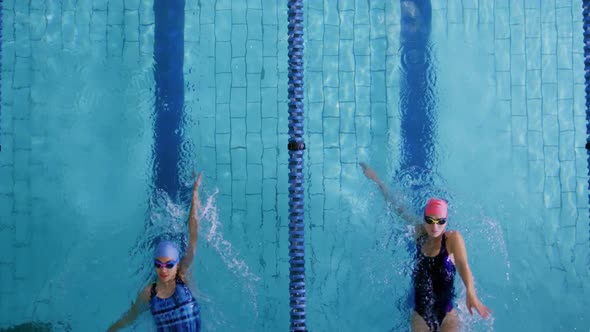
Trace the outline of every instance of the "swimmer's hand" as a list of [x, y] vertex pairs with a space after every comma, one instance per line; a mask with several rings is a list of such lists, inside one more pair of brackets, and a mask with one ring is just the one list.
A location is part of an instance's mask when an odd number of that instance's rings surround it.
[[477, 297], [474, 293], [468, 293], [467, 298], [466, 305], [471, 315], [473, 315], [472, 307], [473, 308], [475, 308], [478, 313], [485, 319], [489, 318], [491, 314], [491, 310], [481, 303]]
[[364, 173], [366, 177], [374, 181], [379, 181], [377, 174], [365, 163], [364, 162], [360, 162], [359, 164], [363, 170]]
[[196, 171], [193, 171], [193, 177], [195, 178], [194, 183], [193, 192], [198, 191], [196, 190], [200, 187], [202, 180], [202, 172], [199, 172], [198, 176], [196, 173]]
[[201, 185], [202, 181], [202, 172], [201, 172], [197, 175], [195, 171], [193, 171], [193, 177], [195, 178], [194, 183], [192, 194], [192, 201], [195, 206], [200, 207], [199, 196], [199, 189]]

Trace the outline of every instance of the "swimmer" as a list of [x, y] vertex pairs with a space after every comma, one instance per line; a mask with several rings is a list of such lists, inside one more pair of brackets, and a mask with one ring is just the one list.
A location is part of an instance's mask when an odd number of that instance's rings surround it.
[[196, 252], [198, 229], [198, 220], [197, 211], [200, 206], [198, 191], [201, 183], [202, 174], [199, 174], [194, 183], [189, 219], [189, 244], [181, 260], [178, 248], [173, 242], [163, 241], [159, 243], [154, 253], [154, 270], [157, 276], [156, 282], [146, 286], [139, 294], [129, 310], [116, 322], [107, 331], [116, 331], [132, 323], [139, 315], [149, 307], [158, 331], [170, 331], [199, 332], [201, 326], [200, 307], [187, 284], [190, 274], [190, 267]]
[[468, 262], [466, 249], [463, 238], [458, 231], [445, 231], [448, 215], [448, 206], [445, 200], [434, 198], [429, 199], [425, 206], [423, 218], [414, 215], [402, 206], [401, 201], [395, 197], [385, 186], [374, 171], [364, 163], [360, 163], [365, 175], [376, 183], [388, 202], [392, 203], [398, 215], [415, 226], [416, 258], [413, 274], [414, 298], [414, 311], [411, 318], [412, 331], [459, 331], [459, 321], [457, 313], [454, 307], [454, 281], [456, 269], [458, 270], [467, 291], [466, 300], [466, 305], [470, 313], [475, 309], [482, 317], [487, 319], [491, 315], [491, 310], [481, 303], [476, 294], [471, 271]]

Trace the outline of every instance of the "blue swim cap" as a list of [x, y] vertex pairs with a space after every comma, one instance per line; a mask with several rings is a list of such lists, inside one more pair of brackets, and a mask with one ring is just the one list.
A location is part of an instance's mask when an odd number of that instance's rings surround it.
[[179, 252], [176, 245], [173, 242], [169, 241], [163, 241], [158, 244], [158, 245], [154, 253], [154, 259], [158, 258], [159, 257], [168, 257], [173, 259], [174, 260], [178, 261], [179, 259]]

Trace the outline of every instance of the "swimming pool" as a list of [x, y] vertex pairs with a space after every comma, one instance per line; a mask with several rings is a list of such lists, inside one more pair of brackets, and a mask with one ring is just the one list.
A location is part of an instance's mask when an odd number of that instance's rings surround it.
[[[578, 1], [438, 1], [432, 4], [430, 44], [418, 51], [401, 43], [405, 28], [399, 1], [305, 2], [306, 145], [305, 161], [307, 272], [307, 327], [313, 331], [404, 331], [408, 320], [405, 296], [409, 284], [405, 229], [385, 205], [376, 188], [364, 177], [357, 162], [369, 162], [393, 188], [402, 188], [414, 202], [433, 192], [447, 196], [451, 203], [451, 227], [463, 231], [480, 299], [495, 312], [491, 321], [466, 317], [463, 295], [458, 298], [459, 309], [470, 331], [587, 331], [588, 284], [590, 259], [581, 6]], [[32, 321], [54, 322], [57, 330], [102, 331], [126, 309], [149, 274], [150, 240], [167, 225], [181, 232], [187, 208], [163, 194], [153, 196], [154, 109], [157, 83], [154, 74], [155, 15], [152, 1], [4, 1], [3, 6], [0, 145], [0, 328]], [[191, 166], [204, 171], [207, 209], [203, 217], [195, 271], [206, 331], [274, 331], [287, 329], [289, 319], [287, 215], [287, 57], [286, 4], [263, 0], [186, 2], [184, 33], [184, 110], [179, 183], [188, 187]], [[429, 112], [423, 119], [432, 123], [426, 145], [435, 149], [426, 156], [429, 173], [414, 172], [419, 165], [401, 163], [417, 156], [412, 134], [405, 131], [414, 95], [425, 95]], [[414, 69], [429, 80], [427, 86], [406, 85]], [[141, 316], [136, 331], [151, 330], [149, 315]]]

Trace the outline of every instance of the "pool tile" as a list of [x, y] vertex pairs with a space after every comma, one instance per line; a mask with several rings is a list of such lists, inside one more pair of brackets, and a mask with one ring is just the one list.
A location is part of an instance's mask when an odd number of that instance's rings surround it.
[[[246, 123], [245, 118], [241, 117], [231, 117], [231, 132], [230, 145], [232, 149], [237, 148], [247, 148], [246, 141]], [[241, 163], [241, 161], [239, 160], [238, 160], [232, 162], [236, 162]], [[244, 158], [244, 162], [246, 161]], [[233, 159], [233, 154], [232, 157]]]
[[573, 75], [572, 70], [568, 69], [558, 69], [558, 99], [573, 99]]
[[[586, 150], [583, 146], [581, 147], [576, 147], [574, 152], [575, 156], [577, 173], [577, 177], [582, 179], [586, 178], [587, 180], [589, 171], [588, 166], [588, 155]], [[582, 144], [581, 144], [577, 142], [575, 143], [582, 145], [585, 143], [585, 139]]]
[[[526, 71], [524, 63], [524, 57], [513, 56], [512, 58], [513, 68], [520, 68], [511, 70], [511, 81], [512, 85], [511, 89], [512, 103], [512, 113], [515, 115], [521, 115], [526, 114], [526, 99], [527, 97], [525, 89], [526, 79]], [[529, 98], [534, 99], [536, 96], [529, 96]]]
[[[242, 174], [246, 172], [239, 172], [232, 171], [232, 198], [231, 196], [232, 204], [231, 202], [232, 210], [232, 227], [240, 227], [240, 230], [236, 229], [234, 233], [238, 234], [242, 234], [245, 232], [241, 229], [245, 220], [243, 220], [242, 211], [247, 211], [246, 196], [246, 186], [245, 175], [242, 180]], [[244, 149], [232, 149], [232, 155], [238, 155], [245, 154]], [[242, 222], [235, 223], [236, 219], [233, 218], [237, 218]]]
[[542, 132], [542, 99], [528, 99], [526, 109], [528, 124], [528, 132]]
[[[228, 38], [227, 41], [230, 41], [231, 49], [231, 55], [233, 58], [240, 57], [244, 57], [247, 52], [246, 48], [247, 40], [247, 25], [243, 24], [234, 24], [231, 29], [231, 38]], [[216, 38], [217, 41], [220, 41], [220, 38]]]
[[[45, 10], [46, 8], [46, 1], [44, 0], [31, 0], [30, 3], [30, 9], [33, 10]], [[5, 10], [8, 9], [13, 9], [6, 6], [12, 6], [8, 4], [15, 2], [12, 0], [10, 1], [4, 1], [3, 7]]]
[[[230, 111], [231, 117], [246, 117], [246, 88], [242, 87], [235, 87], [230, 90], [231, 95], [230, 100]], [[232, 86], [242, 86], [240, 85], [234, 85], [232, 80]]]
[[510, 72], [497, 72], [496, 89], [496, 93], [499, 99], [507, 100], [511, 99], [511, 83]]
[[371, 122], [371, 118], [367, 116], [358, 116], [358, 111], [355, 120], [357, 131], [356, 130], [357, 140], [357, 145], [360, 147], [370, 147], [372, 142], [371, 137], [371, 131], [370, 126]]
[[[589, 202], [588, 203], [589, 196], [588, 187], [589, 185], [586, 173], [588, 168], [586, 168], [581, 172], [578, 169], [578, 175], [576, 178], [576, 199], [578, 208], [583, 208], [587, 209]], [[588, 234], [590, 240], [590, 233], [589, 235]], [[580, 172], [582, 174], [580, 177]]]
[[[32, 78], [32, 74], [31, 63], [30, 59], [17, 57], [16, 62], [13, 73], [12, 80], [12, 87], [15, 89], [27, 88], [31, 86]], [[25, 93], [29, 91], [16, 91], [16, 93]]]
[[[245, 145], [248, 152], [247, 159], [247, 163], [250, 165], [256, 165], [260, 164], [263, 156], [263, 147], [261, 143], [261, 138], [259, 132], [255, 133], [246, 133], [246, 141]], [[262, 175], [260, 175], [260, 182]], [[262, 169], [261, 167], [260, 171], [261, 173]], [[250, 177], [250, 175], [247, 176]]]
[[[150, 59], [150, 66], [152, 63], [152, 59], [151, 57], [153, 53], [154, 41], [154, 26], [152, 25], [144, 26], [146, 25], [140, 25], [140, 53], [146, 56], [146, 59]], [[105, 49], [103, 48], [99, 46], [99, 49]], [[147, 58], [148, 56], [151, 58]]]
[[[335, 117], [326, 117], [323, 119], [324, 147], [327, 148], [339, 148], [339, 119]], [[326, 151], [327, 149], [323, 150]]]
[[[246, 171], [247, 171], [246, 190], [246, 194], [250, 195], [251, 194], [255, 194], [262, 195], [262, 165], [258, 164], [253, 164], [249, 163], [251, 164], [247, 164]], [[260, 205], [260, 196], [258, 196], [258, 203], [250, 204], [246, 206], [251, 207], [252, 210], [256, 210], [260, 211], [260, 209], [254, 208]], [[252, 221], [260, 220], [259, 218], [257, 219], [253, 219]]]
[[[139, 41], [139, 28], [138, 30], [139, 22], [139, 16], [138, 11], [125, 11], [125, 15], [124, 22], [125, 20], [124, 31], [124, 38], [126, 42], [134, 42]], [[194, 24], [193, 22], [189, 21], [186, 25], [187, 30], [185, 34], [185, 40], [191, 40], [191, 37], [195, 37], [199, 35], [198, 31], [193, 30], [192, 27], [196, 26], [198, 29], [198, 24]]]
[[572, 56], [572, 38], [559, 38], [557, 44], [558, 69], [573, 69]]
[[574, 132], [570, 130], [568, 131], [561, 131], [559, 134], [559, 160], [563, 162], [567, 161], [571, 161], [575, 160], [574, 154], [572, 152], [575, 147], [574, 138]]
[[199, 134], [201, 145], [209, 147], [215, 147], [216, 143], [215, 136], [215, 118], [200, 118], [199, 121]]
[[230, 72], [231, 68], [231, 43], [226, 41], [216, 41], [215, 45], [216, 73], [225, 73]]
[[512, 130], [512, 146], [527, 146], [527, 120], [526, 116], [512, 116], [512, 122], [511, 126]]
[[573, 36], [572, 29], [572, 21], [573, 21], [571, 9], [570, 7], [562, 7], [560, 8], [556, 8], [556, 25], [557, 33], [558, 37], [565, 37], [570, 38]]
[[[265, 212], [264, 217], [264, 222], [272, 221], [275, 219], [267, 219], [267, 215], [266, 212], [274, 212], [276, 205], [276, 179], [270, 178], [264, 178], [262, 181], [262, 208]], [[266, 169], [265, 167], [264, 172], [266, 176]]]
[[366, 56], [370, 55], [370, 39], [368, 38], [370, 34], [370, 30], [369, 25], [364, 24], [362, 25], [355, 25], [354, 34], [354, 52], [355, 56]]
[[257, 102], [253, 103], [248, 103], [246, 107], [247, 111], [246, 112], [246, 124], [248, 133], [260, 133], [262, 128], [261, 127], [261, 104]]
[[388, 129], [387, 126], [387, 117], [386, 104], [381, 102], [375, 102], [371, 104], [371, 132], [376, 136], [381, 136], [386, 134]]
[[[123, 53], [122, 45], [124, 44], [124, 33], [122, 25], [111, 25], [107, 27], [107, 54], [110, 56], [121, 57]], [[73, 41], [68, 43], [72, 46], [70, 47], [75, 47]], [[64, 40], [64, 44], [67, 44], [66, 40]]]
[[[200, 38], [201, 42], [201, 50], [203, 56], [215, 57], [216, 47], [215, 39], [214, 34], [215, 29], [214, 24], [200, 24], [200, 29], [202, 38]], [[206, 70], [211, 70], [209, 66], [206, 66], [207, 67], [202, 69]]]
[[266, 59], [269, 57], [276, 57], [277, 51], [277, 47], [280, 47], [277, 44], [277, 38], [278, 38], [277, 34], [279, 33], [277, 25], [263, 25], [263, 56], [265, 57], [265, 61], [262, 65], [266, 65]]
[[576, 148], [584, 147], [588, 135], [587, 134], [586, 126], [587, 122], [586, 118], [583, 116], [576, 116], [574, 119], [574, 124], [575, 130], [574, 128], [575, 136], [574, 143]]
[[385, 89], [386, 85], [385, 80], [385, 71], [376, 71], [371, 73], [371, 104], [380, 103], [386, 103], [386, 94]]
[[[44, 10], [31, 10], [29, 15], [31, 21], [36, 22], [36, 24], [28, 25], [30, 35], [30, 39], [31, 43], [21, 42], [17, 43], [19, 47], [26, 45], [30, 46], [30, 44], [37, 42], [45, 37], [47, 26], [46, 14]], [[3, 43], [3, 50], [5, 50], [6, 43]], [[88, 25], [84, 28], [88, 29]], [[6, 31], [4, 29], [3, 33]], [[47, 47], [46, 45], [43, 46]]]
[[[573, 120], [572, 103], [572, 99], [562, 99], [558, 101], [558, 110], [557, 114], [558, 114], [559, 127], [560, 131], [571, 131], [573, 136], [574, 125]], [[568, 149], [569, 148], [573, 147], [573, 143]]]
[[573, 106], [574, 116], [578, 117], [582, 117], [586, 115], [585, 96], [585, 86], [581, 84], [576, 84], [574, 85], [573, 94], [574, 95]]
[[537, 70], [531, 70], [527, 72], [526, 83], [526, 94], [527, 98], [535, 99], [536, 98], [542, 98], [545, 96], [542, 93], [541, 75], [542, 75], [541, 71]]
[[340, 143], [341, 149], [340, 160], [342, 164], [341, 167], [342, 173], [346, 173], [344, 171], [346, 163], [350, 164], [354, 164], [354, 167], [358, 167], [356, 164], [356, 135], [353, 133], [342, 133], [340, 136]]
[[338, 98], [337, 88], [339, 87], [338, 62], [338, 56], [324, 56], [323, 73], [324, 73], [323, 78], [323, 83], [324, 89], [329, 88], [336, 88], [336, 92], [335, 96], [331, 96], [324, 95], [324, 99], [326, 100], [331, 97], [333, 97], [336, 101]]
[[[544, 162], [541, 160], [530, 160], [528, 163], [528, 174], [529, 178], [528, 182], [529, 186], [528, 187], [531, 192], [540, 193], [544, 193]], [[529, 154], [530, 157], [530, 151]]]
[[[325, 191], [323, 180], [324, 180], [324, 168], [322, 164], [309, 164], [309, 181], [305, 183], [308, 185], [310, 195], [323, 195]], [[312, 203], [316, 206], [319, 206], [317, 202]], [[323, 200], [321, 205], [323, 206]]]
[[505, 8], [496, 7], [494, 19], [495, 23], [495, 39], [510, 39], [510, 23], [509, 25], [510, 20], [509, 9]]
[[339, 117], [340, 115], [339, 111], [338, 96], [338, 88], [330, 88], [324, 87], [324, 97], [325, 95], [324, 101], [323, 112], [322, 117]]
[[370, 79], [371, 74], [370, 67], [370, 56], [361, 56], [357, 55], [355, 58], [355, 86], [361, 86], [370, 87]]
[[[588, 221], [588, 209], [580, 208], [582, 209], [578, 209], [578, 212], [576, 224], [576, 244], [586, 245], [590, 239], [590, 224]], [[579, 274], [581, 272], [578, 265], [581, 261], [579, 259], [580, 257], [576, 255], [575, 260], [575, 265]], [[587, 272], [590, 265], [584, 265], [583, 271]], [[584, 250], [589, 254], [588, 250]], [[584, 258], [590, 258], [590, 256]]]
[[[100, 11], [96, 10], [92, 12], [92, 17], [90, 25], [90, 39], [93, 41], [103, 41], [106, 39], [107, 21], [107, 12], [103, 10]], [[61, 31], [61, 26], [59, 26], [57, 20], [51, 20], [47, 27], [47, 34], [54, 36], [58, 36]]]
[[231, 80], [231, 72], [227, 72], [223, 73], [216, 73], [216, 102], [219, 104], [225, 104], [230, 102]]
[[371, 51], [370, 61], [371, 71], [386, 71], [386, 57], [387, 41], [384, 37], [380, 39], [372, 40], [370, 46], [370, 53]]
[[[547, 143], [545, 143], [544, 151], [545, 161], [545, 177], [557, 178], [559, 175], [559, 171], [560, 165], [558, 157], [558, 149], [557, 145], [553, 146], [547, 146]], [[558, 187], [560, 182], [557, 182]]]
[[562, 192], [566, 192], [571, 193], [572, 197], [568, 197], [571, 208], [576, 208], [576, 199], [575, 195], [576, 187], [576, 169], [575, 162], [572, 158], [571, 160], [560, 161], [560, 178], [561, 188]]
[[261, 85], [260, 77], [260, 73], [255, 73], [251, 74], [247, 74], [247, 83], [246, 88], [247, 98], [247, 102], [261, 102], [261, 97], [260, 90], [261, 92], [260, 83]]
[[[330, 172], [325, 171], [324, 184], [325, 188], [329, 188], [329, 191], [340, 192], [340, 178], [329, 178], [330, 174], [334, 174], [339, 176], [340, 166], [339, 164], [332, 164], [337, 172], [338, 173], [333, 173], [331, 169]], [[340, 211], [340, 195], [325, 195], [325, 209], [328, 210]], [[327, 221], [334, 222], [335, 219], [324, 219]], [[330, 150], [338, 150], [334, 149], [327, 149], [326, 152]], [[324, 212], [328, 214], [328, 211]]]
[[[9, 197], [12, 203], [4, 212], [13, 212], [14, 196], [14, 173], [15, 171], [13, 165], [9, 164], [7, 165], [0, 166], [0, 178], [5, 180], [0, 182], [0, 195], [7, 197]], [[5, 219], [5, 224], [9, 220], [13, 219], [11, 218]]]
[[526, 14], [525, 19], [526, 35], [527, 39], [530, 38], [541, 38], [541, 15], [539, 9], [534, 8], [532, 9], [526, 9], [525, 14]]
[[[562, 267], [568, 267], [572, 265], [573, 261], [573, 248], [575, 245], [575, 227], [567, 226], [563, 226], [559, 228], [556, 236], [559, 240], [558, 246], [557, 246]], [[571, 219], [569, 212], [567, 215], [568, 216], [562, 215], [566, 221]], [[570, 224], [575, 223], [575, 213], [573, 217], [574, 218], [573, 223], [571, 220]]]
[[543, 111], [543, 114], [547, 114], [556, 115], [558, 110], [557, 86], [557, 84], [548, 84], [544, 83], [542, 86]]
[[215, 114], [216, 118], [216, 133], [221, 134], [228, 134], [231, 132], [230, 127], [230, 109], [229, 104], [216, 104], [216, 110]]
[[[15, 236], [16, 238], [14, 224], [8, 227], [4, 226], [0, 228], [0, 249], [4, 254], [0, 256], [0, 266], [6, 264], [14, 264], [15, 250], [14, 246]], [[14, 269], [14, 265], [11, 265], [11, 272], [8, 276], [12, 277]], [[0, 288], [1, 287], [11, 286], [12, 285], [0, 284]], [[14, 220], [11, 215], [11, 222], [14, 222]], [[4, 268], [8, 268], [6, 265]]]
[[557, 83], [557, 56], [552, 54], [541, 54], [541, 72], [543, 85], [551, 83]]

